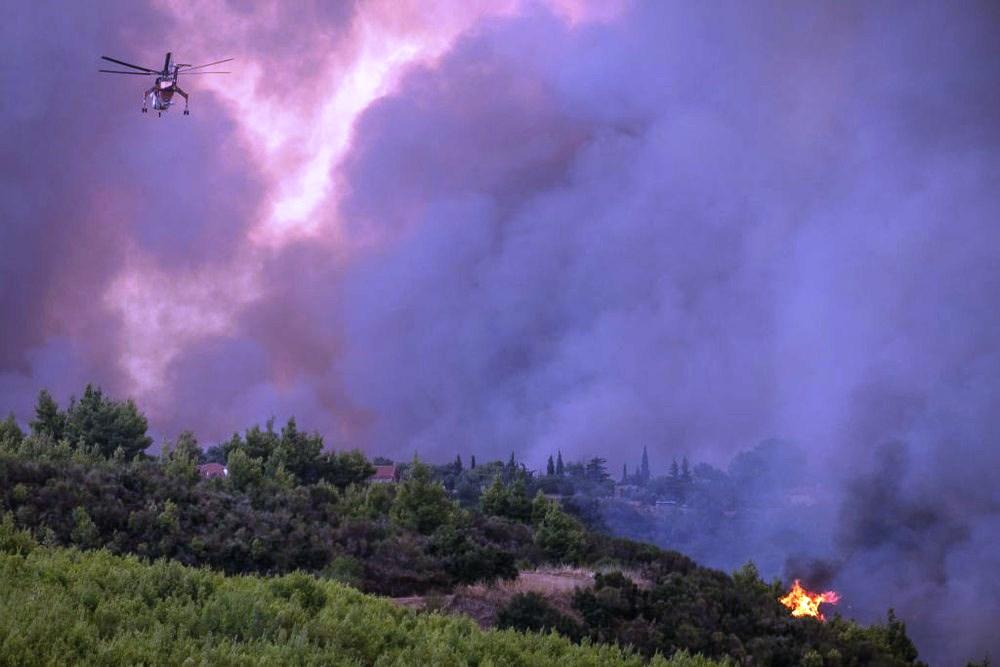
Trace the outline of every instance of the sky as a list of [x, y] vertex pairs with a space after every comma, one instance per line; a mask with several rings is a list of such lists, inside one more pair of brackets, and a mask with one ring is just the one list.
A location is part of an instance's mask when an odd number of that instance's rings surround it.
[[[1000, 11], [995, 3], [706, 3], [562, 0], [307, 2], [15, 2], [0, 6], [0, 409], [26, 422], [41, 387], [64, 402], [90, 381], [139, 403], [159, 440], [192, 428], [206, 445], [271, 416], [323, 433], [329, 445], [403, 458], [449, 459], [457, 452], [505, 459], [511, 450], [535, 467], [556, 450], [571, 458], [605, 455], [615, 470], [648, 446], [656, 473], [675, 455], [718, 463], [768, 437], [790, 438], [809, 454], [802, 478], [819, 483], [840, 510], [829, 531], [860, 614], [896, 605], [927, 654], [941, 659], [1000, 653], [990, 628], [1000, 610], [1000, 558], [991, 546], [1000, 538], [1000, 308]], [[193, 113], [139, 114], [144, 78], [97, 74], [101, 54], [156, 67], [168, 49], [187, 64], [234, 57], [227, 75], [182, 78]]]

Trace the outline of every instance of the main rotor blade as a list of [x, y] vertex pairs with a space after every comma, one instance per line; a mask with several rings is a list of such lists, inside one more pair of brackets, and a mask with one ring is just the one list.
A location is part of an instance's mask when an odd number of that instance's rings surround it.
[[126, 74], [148, 76], [154, 74], [149, 72], [128, 71], [112, 70], [108, 70], [102, 69], [98, 72], [111, 73]]
[[208, 71], [188, 72], [180, 71], [185, 76], [191, 75], [208, 74], [228, 74], [232, 72], [226, 71]]
[[132, 64], [119, 60], [105, 56], [101, 56], [102, 59], [121, 65], [149, 73], [160, 73], [155, 70], [148, 68]]
[[232, 61], [236, 58], [228, 58], [221, 60], [212, 62], [200, 65], [194, 66], [185, 66], [190, 70], [197, 69]]

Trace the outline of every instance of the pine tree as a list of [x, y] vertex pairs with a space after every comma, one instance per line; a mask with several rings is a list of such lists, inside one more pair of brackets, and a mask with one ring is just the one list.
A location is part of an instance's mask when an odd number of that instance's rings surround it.
[[582, 526], [577, 520], [566, 513], [555, 503], [550, 503], [545, 509], [540, 521], [536, 523], [534, 534], [534, 542], [545, 554], [551, 561], [572, 563], [580, 560], [586, 541], [586, 535]]
[[692, 478], [688, 459], [685, 455], [682, 460], [681, 469], [681, 477], [683, 481], [687, 482], [691, 481], [691, 477]]
[[425, 464], [419, 461], [415, 455], [409, 470], [409, 477], [398, 486], [397, 493], [390, 510], [390, 518], [396, 525], [415, 530], [427, 536], [440, 526], [451, 522], [454, 515], [455, 508], [442, 484], [434, 481], [431, 469]]
[[274, 460], [275, 470], [278, 462], [283, 462], [286, 469], [291, 473], [302, 483], [314, 483], [319, 481], [319, 466], [323, 448], [323, 439], [318, 433], [309, 434], [298, 430], [295, 418], [289, 418], [288, 422], [281, 430], [280, 437], [275, 445], [271, 455]]
[[39, 396], [38, 418], [32, 428], [39, 428], [55, 437], [54, 430], [63, 429], [62, 436], [78, 446], [95, 449], [101, 456], [111, 459], [120, 447], [125, 459], [132, 460], [152, 444], [152, 439], [146, 433], [148, 425], [146, 417], [140, 412], [132, 400], [118, 401], [105, 397], [101, 389], [92, 385], [87, 385], [79, 401], [72, 401], [65, 413], [53, 412], [58, 408], [47, 394]]
[[599, 457], [595, 457], [587, 462], [585, 469], [585, 475], [587, 479], [597, 482], [602, 482], [608, 478], [609, 476], [606, 470], [606, 459]]
[[644, 484], [650, 480], [650, 470], [647, 449], [644, 445], [643, 450], [639, 475], [640, 482]]
[[547, 463], [546, 474], [549, 476], [554, 476], [555, 472], [555, 466], [552, 455], [549, 455]]
[[10, 413], [7, 418], [0, 423], [0, 449], [6, 448], [15, 451], [24, 439], [24, 434], [17, 423], [13, 413]]
[[35, 419], [29, 424], [33, 435], [48, 435], [54, 440], [62, 439], [66, 425], [66, 415], [59, 410], [58, 405], [47, 390], [43, 389], [38, 396], [35, 411]]
[[164, 469], [171, 475], [177, 478], [189, 480], [191, 482], [197, 481], [199, 477], [197, 467], [201, 459], [202, 452], [193, 433], [189, 431], [181, 432], [175, 444], [171, 448], [171, 442], [164, 443], [161, 453]]
[[510, 498], [509, 491], [499, 475], [497, 475], [490, 486], [484, 490], [480, 497], [480, 506], [484, 514], [496, 516], [505, 516], [508, 510]]
[[556, 475], [560, 477], [564, 475], [564, 465], [563, 460], [561, 455], [561, 451], [557, 451], [557, 455], [556, 468], [555, 466]]
[[251, 488], [260, 485], [263, 479], [263, 467], [261, 459], [250, 458], [243, 448], [235, 448], [229, 452], [226, 462], [228, 484], [241, 491], [246, 491]]
[[527, 495], [525, 482], [523, 476], [514, 482], [508, 491], [508, 498], [507, 517], [518, 521], [527, 522], [531, 520], [532, 510], [532, 502]]
[[540, 523], [549, 507], [555, 503], [549, 500], [540, 488], [536, 494], [532, 502], [532, 522], [536, 525]]

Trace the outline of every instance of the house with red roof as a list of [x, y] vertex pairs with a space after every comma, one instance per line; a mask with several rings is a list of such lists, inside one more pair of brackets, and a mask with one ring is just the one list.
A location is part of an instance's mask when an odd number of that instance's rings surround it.
[[198, 468], [199, 472], [202, 477], [207, 479], [216, 478], [225, 478], [228, 474], [228, 469], [221, 464], [215, 462], [199, 465]]
[[375, 472], [373, 476], [369, 478], [369, 482], [380, 484], [390, 484], [398, 481], [398, 470], [395, 464], [391, 465], [379, 465], [375, 466]]

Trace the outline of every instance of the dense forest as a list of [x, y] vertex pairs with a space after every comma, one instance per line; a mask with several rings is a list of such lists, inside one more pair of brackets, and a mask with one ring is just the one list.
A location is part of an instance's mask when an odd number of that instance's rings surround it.
[[[621, 645], [643, 657], [697, 654], [753, 665], [917, 665], [917, 654], [901, 620], [889, 613], [885, 623], [865, 627], [837, 616], [829, 622], [792, 618], [778, 600], [786, 585], [762, 580], [751, 563], [730, 574], [701, 566], [679, 553], [594, 531], [585, 500], [609, 488], [602, 460], [564, 464], [559, 454], [546, 475], [534, 476], [515, 460], [433, 466], [414, 460], [399, 467], [397, 483], [370, 484], [375, 467], [360, 451], [328, 451], [320, 434], [302, 432], [293, 419], [277, 430], [271, 421], [203, 451], [192, 434], [186, 432], [151, 458], [145, 418], [133, 403], [113, 400], [92, 386], [64, 410], [44, 391], [26, 431], [12, 416], [0, 423], [0, 512], [3, 516], [2, 545], [4, 556], [2, 609], [21, 612], [0, 614], [4, 656], [38, 649], [23, 626], [29, 608], [51, 621], [60, 638], [46, 654], [59, 661], [85, 646], [136, 662], [159, 641], [168, 655], [209, 655], [205, 637], [226, 638], [218, 661], [240, 662], [239, 656], [300, 656], [306, 662], [337, 640], [329, 629], [343, 623], [344, 600], [363, 601], [340, 586], [388, 596], [446, 592], [461, 584], [509, 579], [542, 564], [571, 563], [597, 571], [592, 584], [575, 592], [571, 610], [558, 610], [535, 593], [516, 596], [499, 614], [500, 626], [527, 631], [554, 631], [575, 642]], [[382, 651], [436, 651], [433, 638], [408, 648], [387, 629], [390, 638], [371, 637], [351, 654], [367, 665]], [[470, 637], [468, 625], [428, 619], [407, 621]], [[225, 461], [227, 475], [206, 479], [198, 467], [207, 460]], [[166, 630], [157, 607], [164, 600], [180, 626]], [[388, 628], [395, 613], [379, 605], [373, 627]], [[568, 649], [561, 639], [544, 650], [553, 660]], [[597, 658], [582, 649], [571, 655], [583, 665]], [[85, 629], [68, 621], [84, 607]], [[132, 590], [118, 568], [144, 583]], [[257, 603], [271, 609], [258, 624]], [[338, 600], [327, 615], [325, 604], [310, 599]], [[483, 635], [482, 646], [495, 645], [494, 635]], [[202, 565], [220, 574], [183, 568]], [[265, 578], [222, 578], [241, 573]], [[469, 656], [492, 650], [469, 647]], [[87, 557], [75, 550], [104, 550]], [[50, 598], [51, 612], [38, 607]], [[576, 487], [592, 485], [590, 496]]]

